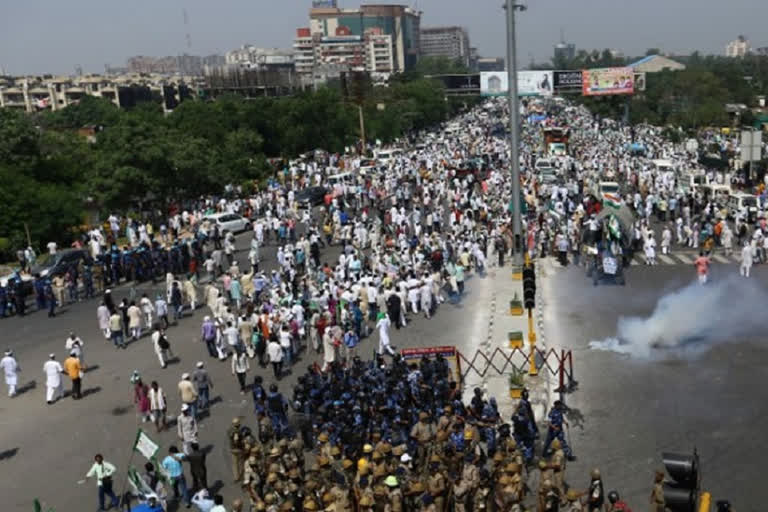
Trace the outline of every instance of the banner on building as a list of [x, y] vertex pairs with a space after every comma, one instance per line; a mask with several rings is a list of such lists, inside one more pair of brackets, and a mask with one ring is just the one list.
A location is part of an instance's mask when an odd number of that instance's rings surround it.
[[453, 371], [456, 378], [456, 382], [461, 383], [461, 373], [460, 362], [457, 350], [455, 346], [438, 346], [434, 347], [416, 348], [403, 349], [399, 350], [404, 361], [426, 358], [433, 359], [439, 355], [447, 361]]
[[582, 73], [581, 69], [576, 71], [553, 71], [553, 78], [554, 90], [557, 92], [566, 92], [575, 90], [582, 91]]
[[482, 96], [495, 96], [506, 95], [508, 92], [508, 77], [506, 71], [501, 71], [497, 72], [480, 72], [480, 91]]
[[601, 68], [582, 71], [582, 91], [585, 96], [633, 94], [634, 90], [634, 72], [632, 68], [628, 67], [621, 68]]
[[519, 71], [517, 75], [518, 96], [551, 96], [553, 92], [553, 71]]

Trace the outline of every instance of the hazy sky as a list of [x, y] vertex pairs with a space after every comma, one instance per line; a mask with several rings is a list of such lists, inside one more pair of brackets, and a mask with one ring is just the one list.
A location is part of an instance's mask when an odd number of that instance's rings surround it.
[[[191, 54], [221, 53], [246, 43], [268, 47], [290, 47], [296, 27], [307, 26], [310, 0], [143, 0], [121, 1], [106, 0], [32, 1], [5, 1], [0, 16], [0, 66], [9, 74], [42, 73], [73, 73], [76, 66], [81, 65], [86, 72], [101, 72], [106, 64], [122, 66], [131, 55], [174, 55], [187, 51], [182, 12], [186, 8], [189, 18], [188, 30], [192, 38]], [[566, 40], [586, 49], [611, 47], [632, 55], [643, 54], [648, 47], [659, 47], [668, 52], [685, 53], [698, 49], [706, 53], [723, 53], [725, 43], [744, 33], [755, 46], [768, 46], [765, 22], [768, 17], [768, 0], [527, 0], [529, 9], [518, 17], [518, 54], [521, 64], [529, 62], [531, 55], [540, 61], [551, 57], [553, 44], [559, 40], [562, 27]], [[505, 51], [505, 30], [502, 0], [408, 0], [364, 3], [407, 3], [423, 11], [422, 25], [427, 26], [458, 24], [468, 28], [472, 45], [478, 47], [482, 56], [502, 56]], [[340, 0], [340, 6], [353, 7], [360, 2], [352, 0]]]

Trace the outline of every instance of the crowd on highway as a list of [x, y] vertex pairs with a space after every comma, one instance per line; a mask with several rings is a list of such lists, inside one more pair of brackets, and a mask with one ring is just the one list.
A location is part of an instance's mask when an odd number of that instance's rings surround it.
[[[699, 163], [699, 154], [691, 149], [691, 143], [673, 143], [663, 137], [661, 128], [644, 125], [626, 127], [612, 120], [595, 118], [577, 107], [567, 107], [558, 114], [547, 119], [546, 125], [567, 127], [571, 134], [568, 154], [548, 157], [542, 165], [556, 169], [556, 179], [548, 180], [540, 170], [542, 162], [534, 164], [531, 155], [528, 162], [535, 171], [527, 189], [527, 201], [536, 204], [539, 215], [535, 239], [529, 240], [531, 249], [540, 255], [557, 255], [561, 264], [575, 263], [595, 267], [598, 252], [602, 255], [604, 249], [624, 257], [624, 265], [636, 253], [641, 254], [645, 265], [656, 265], [660, 256], [689, 251], [700, 272], [706, 272], [696, 254], [706, 257], [717, 251], [726, 256], [736, 253], [741, 275], [748, 277], [753, 264], [766, 262], [768, 231], [766, 227], [766, 187], [768, 175], [747, 180], [748, 173], [730, 169], [714, 170]], [[737, 141], [718, 137], [718, 146], [738, 150]], [[615, 212], [618, 224], [609, 225], [610, 214]], [[534, 150], [539, 144], [531, 137], [529, 147]], [[607, 232], [615, 229], [618, 233], [613, 238]], [[609, 246], [611, 237], [619, 243]]]
[[[191, 203], [159, 226], [111, 215], [107, 225], [91, 229], [75, 245], [85, 255], [46, 285], [39, 307], [53, 309], [68, 299], [55, 290], [76, 288], [70, 298], [99, 297], [96, 318], [102, 335], [119, 350], [148, 333], [159, 364], [165, 368], [173, 354], [172, 324], [184, 320], [185, 312], [206, 308], [200, 328], [201, 355], [227, 362], [242, 394], [253, 396], [254, 418], [234, 418], [228, 435], [233, 477], [244, 496], [225, 509], [220, 495], [207, 495], [208, 479], [198, 426], [201, 411], [209, 411], [212, 381], [202, 360], [173, 387], [180, 406], [176, 423], [179, 443], [147, 466], [132, 495], [154, 511], [179, 502], [205, 510], [461, 511], [466, 510], [630, 510], [615, 491], [607, 492], [596, 468], [582, 486], [566, 484], [566, 466], [573, 456], [566, 440], [567, 407], [559, 401], [551, 407], [543, 440], [527, 396], [518, 403], [512, 418], [500, 417], [495, 399], [478, 390], [465, 402], [460, 383], [443, 359], [404, 362], [390, 342], [390, 330], [406, 328], [416, 314], [429, 318], [446, 302], [460, 303], [469, 275], [482, 277], [490, 265], [503, 266], [512, 244], [507, 142], [498, 132], [505, 115], [503, 104], [491, 101], [445, 126], [375, 160], [329, 155], [292, 162], [255, 195], [230, 194]], [[565, 103], [527, 103], [525, 113], [546, 112], [542, 120], [526, 120], [521, 139], [522, 190], [528, 207], [524, 227], [525, 242], [532, 256], [560, 255], [562, 263], [581, 261], [582, 245], [595, 242], [583, 233], [603, 229], [598, 214], [606, 200], [595, 187], [610, 178], [620, 184], [618, 203], [634, 213], [631, 245], [646, 246], [655, 235], [654, 224], [681, 221], [684, 232], [716, 231], [716, 208], [695, 190], [686, 196], [677, 191], [678, 169], [696, 166], [691, 157], [676, 154], [652, 127], [626, 128]], [[48, 405], [63, 396], [62, 374], [72, 380], [72, 398], [81, 398], [80, 380], [86, 368], [83, 341], [73, 332], [66, 341], [67, 358], [61, 366], [53, 353], [44, 365]], [[137, 414], [165, 430], [170, 401], [160, 382], [145, 383], [137, 371], [132, 377]], [[304, 352], [321, 354], [321, 363], [309, 367], [290, 394], [281, 394], [276, 384]], [[570, 128], [569, 150], [561, 156], [547, 155], [541, 132], [542, 124]], [[98, 480], [100, 509], [113, 494], [110, 476], [116, 469], [100, 458], [88, 474]], [[152, 280], [160, 290], [113, 301], [114, 286]], [[247, 261], [238, 261], [234, 229], [222, 227], [221, 218], [247, 229]], [[11, 350], [0, 362], [12, 397], [20, 368]], [[373, 360], [357, 352], [358, 344], [373, 333], [379, 345]], [[652, 505], [662, 510], [661, 478], [657, 475], [651, 496]], [[659, 158], [673, 159], [673, 171], [664, 171], [649, 163]], [[539, 161], [545, 156], [555, 178], [543, 180]], [[632, 156], [632, 138], [643, 147], [645, 156]], [[263, 261], [267, 246], [276, 247], [275, 261]], [[677, 240], [699, 245], [699, 235]], [[737, 232], [749, 221], [737, 214]], [[764, 220], [750, 227], [755, 233], [764, 228]], [[714, 243], [724, 244], [723, 227]]]

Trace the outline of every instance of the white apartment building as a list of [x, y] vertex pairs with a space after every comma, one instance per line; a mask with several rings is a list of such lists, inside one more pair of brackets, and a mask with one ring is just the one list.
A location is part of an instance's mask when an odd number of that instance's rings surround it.
[[725, 53], [726, 57], [742, 57], [748, 54], [751, 50], [751, 46], [749, 41], [744, 35], [739, 35], [736, 39], [728, 43], [725, 48]]

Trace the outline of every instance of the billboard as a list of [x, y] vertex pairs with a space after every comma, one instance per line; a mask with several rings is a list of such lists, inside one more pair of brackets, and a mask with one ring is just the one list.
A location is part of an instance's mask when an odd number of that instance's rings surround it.
[[[519, 71], [517, 80], [518, 92], [518, 96], [551, 96], [553, 89], [553, 71]], [[480, 72], [480, 91], [482, 96], [496, 96], [508, 94], [508, 78], [506, 70], [497, 72]]]
[[758, 161], [762, 158], [762, 131], [747, 131], [745, 130], [741, 132], [741, 159], [743, 162]]
[[641, 92], [646, 90], [646, 72], [634, 72], [634, 92]]
[[601, 68], [582, 71], [582, 91], [585, 96], [604, 95], [634, 94], [634, 70], [630, 67], [625, 67], [621, 68]]
[[576, 89], [581, 93], [582, 87], [582, 71], [553, 71], [553, 86], [555, 91], [564, 91]]
[[455, 74], [433, 75], [428, 75], [427, 77], [435, 80], [439, 80], [447, 90], [465, 90], [469, 92], [477, 92], [480, 88], [480, 73], [475, 73], [473, 74]]
[[519, 71], [517, 75], [518, 96], [551, 96], [553, 91], [553, 71]]
[[508, 77], [506, 71], [500, 71], [498, 72], [480, 72], [480, 87], [481, 95], [486, 96], [496, 96], [508, 94]]

